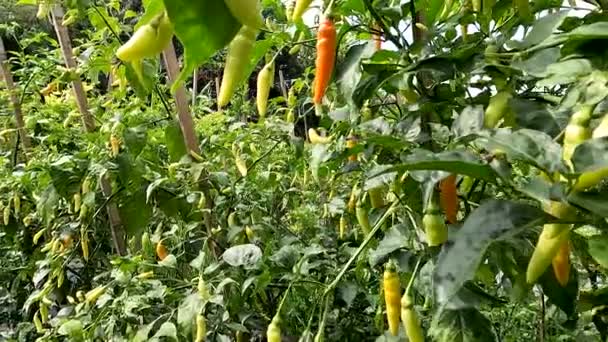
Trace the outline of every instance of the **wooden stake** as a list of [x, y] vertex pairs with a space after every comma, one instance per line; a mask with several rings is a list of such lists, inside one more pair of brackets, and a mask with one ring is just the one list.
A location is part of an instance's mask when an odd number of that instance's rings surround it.
[[10, 95], [10, 99], [13, 105], [14, 112], [16, 121], [16, 125], [18, 130], [20, 139], [23, 145], [24, 151], [28, 151], [31, 146], [30, 138], [27, 134], [21, 109], [21, 104], [17, 94], [11, 72], [7, 54], [1, 36], [0, 39], [0, 66], [1, 72], [6, 84], [7, 89]]
[[[73, 72], [78, 68], [72, 52], [72, 46], [67, 28], [61, 24], [64, 16], [64, 11], [60, 5], [54, 5], [51, 14], [53, 23], [63, 55], [66, 66], [69, 70]], [[83, 86], [80, 78], [75, 77], [72, 82], [74, 92], [79, 110], [81, 114], [81, 118], [86, 131], [91, 132], [95, 130], [95, 122], [93, 116], [89, 113], [87, 101]]]
[[[188, 99], [186, 91], [183, 85], [180, 85], [177, 89], [174, 95], [177, 109], [179, 122], [185, 142], [186, 146], [188, 150], [196, 153], [200, 153], [197, 136], [195, 132], [193, 119], [190, 113]], [[173, 43], [171, 42], [168, 47], [164, 50], [163, 55], [168, 76], [170, 83], [174, 83], [177, 78], [179, 73], [179, 67]]]
[[[77, 66], [72, 51], [72, 47], [68, 31], [61, 23], [63, 19], [64, 12], [60, 5], [55, 5], [51, 13], [53, 22], [66, 66], [71, 70], [75, 70]], [[109, 200], [106, 206], [109, 219], [111, 233], [114, 245], [119, 255], [126, 255], [125, 236], [117, 206], [113, 201]], [[93, 132], [95, 129], [95, 124], [93, 116], [89, 113], [86, 96], [80, 78], [76, 78], [72, 82], [74, 92], [82, 119], [85, 132]], [[110, 199], [113, 194], [110, 181], [105, 173], [100, 178], [101, 189], [106, 199]]]

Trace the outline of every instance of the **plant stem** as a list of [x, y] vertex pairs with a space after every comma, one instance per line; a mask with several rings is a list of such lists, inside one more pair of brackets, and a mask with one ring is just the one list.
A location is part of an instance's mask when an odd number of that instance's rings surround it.
[[336, 277], [327, 287], [324, 293], [324, 296], [327, 296], [330, 292], [334, 290], [338, 283], [348, 270], [352, 263], [356, 261], [359, 256], [371, 241], [387, 219], [388, 219], [393, 212], [399, 202], [397, 198], [386, 211], [382, 217], [377, 221], [372, 229], [363, 242], [351, 257]]

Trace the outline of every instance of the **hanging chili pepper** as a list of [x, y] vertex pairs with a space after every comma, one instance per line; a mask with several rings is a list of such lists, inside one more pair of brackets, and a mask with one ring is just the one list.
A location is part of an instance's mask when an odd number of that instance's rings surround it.
[[162, 52], [170, 42], [173, 35], [173, 26], [165, 11], [156, 17], [149, 23], [139, 27], [130, 39], [117, 50], [116, 56], [124, 62], [131, 62], [138, 61], [144, 58], [154, 57]]
[[447, 227], [441, 214], [439, 207], [436, 202], [435, 196], [434, 195], [427, 207], [422, 221], [423, 225], [426, 235], [427, 243], [431, 246], [438, 246], [444, 243], [448, 238], [448, 232]]
[[[601, 168], [601, 169], [590, 171], [585, 172], [578, 178], [577, 182], [574, 187], [575, 190], [581, 191], [593, 187], [598, 184], [604, 179], [608, 178], [608, 168]], [[601, 138], [608, 137], [608, 114], [606, 114], [597, 128], [593, 131], [592, 138], [597, 139]]]
[[457, 223], [457, 218], [459, 206], [458, 199], [457, 188], [456, 175], [451, 175], [444, 179], [440, 183], [440, 203], [443, 210], [449, 223], [453, 224]]
[[242, 24], [254, 28], [260, 28], [264, 26], [264, 19], [262, 18], [260, 0], [223, 0], [233, 16]]
[[570, 271], [570, 262], [569, 257], [570, 249], [568, 240], [565, 240], [561, 245], [557, 253], [554, 257], [552, 261], [553, 270], [556, 278], [558, 282], [562, 287], [566, 287], [568, 283], [569, 279]]
[[256, 100], [258, 112], [261, 118], [266, 116], [268, 104], [268, 100], [271, 88], [274, 82], [275, 65], [274, 59], [264, 66], [258, 75], [257, 82], [257, 95]]
[[295, 6], [291, 20], [294, 22], [300, 21], [303, 15], [312, 3], [312, 0], [297, 0], [295, 4]]
[[421, 327], [420, 320], [416, 311], [414, 308], [412, 299], [408, 293], [405, 293], [401, 299], [401, 319], [407, 336], [410, 342], [424, 342], [424, 332]]
[[231, 98], [243, 77], [246, 68], [249, 61], [249, 57], [253, 49], [257, 34], [256, 30], [247, 26], [243, 26], [229, 45], [220, 91], [218, 98], [218, 105], [220, 108], [224, 107], [229, 103]]
[[335, 56], [337, 44], [337, 35], [335, 26], [331, 18], [326, 17], [320, 25], [317, 36], [317, 46], [316, 69], [314, 89], [314, 103], [319, 104], [321, 103], [326, 90], [330, 82], [332, 76], [335, 60]]
[[571, 165], [571, 159], [577, 146], [592, 137], [592, 132], [589, 126], [593, 110], [593, 106], [583, 106], [574, 113], [565, 129], [563, 145], [563, 159], [567, 164]]
[[400, 299], [401, 297], [401, 290], [399, 277], [396, 271], [396, 268], [394, 264], [389, 262], [386, 266], [383, 277], [383, 284], [387, 314], [387, 318], [389, 330], [393, 336], [397, 336], [399, 331], [401, 303]]

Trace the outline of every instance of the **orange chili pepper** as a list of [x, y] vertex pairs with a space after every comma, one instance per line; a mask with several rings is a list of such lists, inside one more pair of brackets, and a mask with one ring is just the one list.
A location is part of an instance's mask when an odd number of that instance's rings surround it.
[[314, 104], [320, 104], [331, 79], [335, 62], [335, 55], [337, 44], [337, 35], [335, 26], [331, 18], [325, 18], [323, 22], [320, 24], [317, 36], [317, 46], [316, 69], [314, 92]]

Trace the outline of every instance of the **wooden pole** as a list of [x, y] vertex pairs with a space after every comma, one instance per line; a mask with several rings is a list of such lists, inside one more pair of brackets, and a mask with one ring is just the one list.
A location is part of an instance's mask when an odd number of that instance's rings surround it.
[[[190, 112], [188, 99], [186, 91], [183, 85], [182, 85], [177, 88], [174, 97], [178, 114], [179, 123], [183, 134], [186, 146], [188, 150], [196, 153], [200, 153], [198, 142], [194, 127], [194, 123]], [[168, 47], [164, 50], [163, 55], [168, 76], [170, 83], [174, 83], [177, 78], [179, 73], [179, 67], [173, 43], [171, 42]]]
[[[77, 65], [72, 52], [72, 46], [67, 28], [61, 24], [64, 13], [60, 5], [55, 5], [51, 13], [53, 23], [58, 39], [66, 66], [71, 70], [75, 70]], [[126, 255], [125, 236], [120, 217], [116, 204], [109, 200], [106, 206], [109, 218], [110, 228], [114, 245], [119, 255]], [[79, 77], [72, 81], [73, 88], [77, 103], [82, 119], [85, 132], [91, 132], [95, 131], [95, 124], [94, 119], [88, 110], [88, 106], [85, 92]], [[100, 176], [100, 184], [102, 192], [107, 199], [110, 199], [113, 194], [110, 181], [105, 173]]]
[[23, 145], [24, 151], [27, 151], [31, 146], [30, 138], [27, 134], [21, 109], [21, 104], [17, 94], [12, 76], [7, 54], [1, 36], [0, 38], [0, 65], [1, 73], [5, 81], [7, 89], [10, 95], [10, 99], [13, 105], [16, 123], [20, 139]]
[[[65, 64], [70, 71], [76, 71], [77, 65], [72, 52], [72, 46], [67, 28], [61, 24], [64, 16], [64, 11], [60, 5], [54, 5], [51, 14], [53, 23], [63, 55]], [[74, 77], [72, 83], [73, 89], [81, 116], [82, 121], [86, 131], [91, 132], [95, 130], [95, 122], [93, 117], [88, 110], [88, 106], [86, 97], [82, 83], [79, 77]]]

